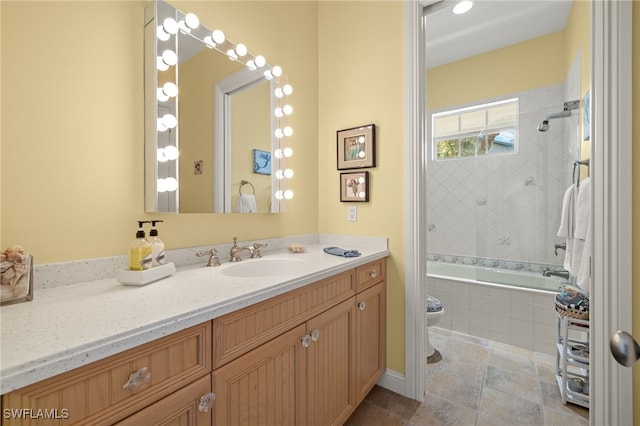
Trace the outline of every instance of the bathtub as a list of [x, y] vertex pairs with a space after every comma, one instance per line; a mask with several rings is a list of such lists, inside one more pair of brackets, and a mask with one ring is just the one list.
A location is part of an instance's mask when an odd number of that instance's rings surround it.
[[427, 293], [441, 300], [445, 310], [444, 317], [437, 326], [443, 328], [473, 336], [500, 342], [551, 355], [555, 355], [556, 323], [557, 318], [554, 299], [559, 287], [565, 280], [558, 277], [545, 277], [539, 272], [504, 270], [468, 265], [434, 262], [427, 262]]
[[451, 263], [433, 262], [428, 262], [427, 271], [427, 277], [433, 277], [468, 282], [484, 285], [488, 285], [502, 287], [516, 287], [536, 291], [557, 293], [561, 285], [568, 280], [557, 277], [544, 277], [542, 273], [525, 271], [493, 269], [493, 268]]

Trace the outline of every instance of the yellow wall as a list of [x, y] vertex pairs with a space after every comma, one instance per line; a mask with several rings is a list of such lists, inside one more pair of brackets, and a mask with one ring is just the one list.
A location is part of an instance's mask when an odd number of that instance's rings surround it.
[[[315, 2], [225, 2], [203, 1], [177, 3], [180, 9], [197, 13], [203, 22], [214, 28], [218, 23], [229, 39], [243, 41], [252, 53], [261, 53], [272, 63], [281, 65], [294, 89], [290, 100], [295, 109], [290, 121], [295, 132], [291, 142], [295, 152], [290, 164], [297, 173], [291, 185], [296, 195], [286, 214], [241, 215], [191, 214], [144, 214], [143, 195], [143, 30], [145, 1], [107, 2], [44, 2], [2, 1], [2, 129], [1, 248], [17, 243], [33, 254], [37, 264], [125, 254], [135, 234], [136, 220], [153, 218], [164, 220], [159, 232], [169, 249], [228, 242], [236, 235], [241, 241], [288, 235], [314, 233], [318, 231], [318, 196], [312, 188], [317, 188], [318, 97], [317, 92], [317, 16]], [[24, 31], [24, 22], [29, 22], [29, 32]]]
[[[633, 266], [633, 299], [634, 303], [633, 332], [636, 339], [640, 341], [640, 262], [636, 261], [640, 258], [640, 168], [633, 166], [633, 211], [632, 215], [633, 227], [633, 244], [632, 249], [634, 261]], [[640, 164], [640, 51], [640, 0], [633, 0], [633, 32], [632, 36], [633, 78], [633, 150], [633, 163], [636, 165]], [[633, 366], [634, 382], [634, 426], [640, 426], [640, 361]]]
[[427, 109], [429, 110], [467, 103], [475, 100], [492, 98], [513, 93], [563, 83], [566, 78], [564, 40], [564, 32], [557, 32], [548, 35], [433, 68], [427, 70]]
[[[399, 1], [361, 2], [323, 2], [318, 3], [319, 27], [319, 138], [318, 152], [319, 174], [318, 196], [320, 209], [319, 232], [388, 236], [391, 255], [388, 264], [388, 339], [387, 352], [389, 369], [404, 373], [404, 152], [403, 13], [404, 3]], [[340, 171], [336, 170], [336, 131], [371, 123], [377, 124], [377, 166], [370, 169], [370, 201], [365, 203], [341, 203], [339, 185]], [[347, 208], [350, 204], [358, 207], [358, 222], [347, 222]]]

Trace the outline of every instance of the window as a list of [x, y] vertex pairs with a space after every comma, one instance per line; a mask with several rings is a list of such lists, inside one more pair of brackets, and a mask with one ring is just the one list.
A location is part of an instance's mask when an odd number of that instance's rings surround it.
[[517, 152], [518, 134], [518, 98], [517, 98], [432, 114], [432, 136], [433, 158], [439, 160], [458, 158], [464, 158]]

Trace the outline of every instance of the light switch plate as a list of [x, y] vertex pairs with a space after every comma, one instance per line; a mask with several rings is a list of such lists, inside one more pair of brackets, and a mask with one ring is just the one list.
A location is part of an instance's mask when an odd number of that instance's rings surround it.
[[348, 209], [348, 216], [347, 220], [350, 221], [357, 221], [357, 207], [355, 206], [349, 206]]

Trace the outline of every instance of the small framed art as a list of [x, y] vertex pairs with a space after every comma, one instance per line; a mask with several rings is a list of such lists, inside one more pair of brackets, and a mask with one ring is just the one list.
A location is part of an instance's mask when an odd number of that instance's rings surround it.
[[341, 195], [340, 202], [369, 202], [369, 174], [368, 170], [363, 172], [341, 173], [340, 176], [340, 191]]
[[254, 173], [269, 175], [271, 174], [271, 153], [267, 151], [257, 149], [253, 149], [253, 155]]
[[371, 167], [375, 167], [375, 124], [369, 124], [363, 126], [337, 131], [337, 169], [341, 170]]

